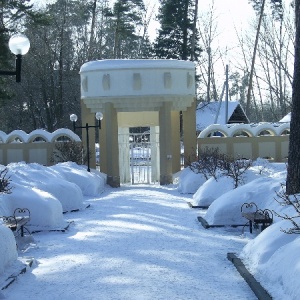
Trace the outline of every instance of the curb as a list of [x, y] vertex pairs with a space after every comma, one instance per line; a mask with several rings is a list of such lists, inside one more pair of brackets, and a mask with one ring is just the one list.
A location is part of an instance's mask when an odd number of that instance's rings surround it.
[[196, 208], [203, 209], [207, 209], [210, 207], [208, 206], [196, 206], [191, 203], [192, 202], [187, 202], [187, 203], [191, 209], [192, 208], [198, 209]]
[[272, 298], [268, 293], [254, 277], [246, 268], [242, 261], [237, 257], [235, 253], [227, 253], [227, 256], [228, 260], [232, 262], [240, 274], [244, 279], [252, 290], [259, 300], [271, 300]]
[[70, 221], [66, 223], [68, 223], [66, 226], [66, 227], [60, 229], [56, 229], [42, 230], [35, 230], [31, 231], [31, 235], [32, 234], [43, 232], [65, 232], [69, 229], [70, 225], [74, 223], [74, 221]]
[[214, 228], [231, 227], [235, 228], [238, 227], [245, 226], [243, 225], [237, 225], [239, 224], [235, 225], [209, 225], [207, 221], [203, 218], [201, 216], [197, 216], [198, 221], [200, 222], [205, 229]]
[[27, 263], [23, 263], [23, 265], [21, 269], [20, 269], [16, 272], [12, 274], [5, 280], [3, 284], [0, 285], [1, 287], [1, 291], [8, 288], [12, 283], [16, 281], [18, 276], [27, 272], [29, 268], [31, 268], [34, 262], [34, 259], [30, 259], [25, 262]]

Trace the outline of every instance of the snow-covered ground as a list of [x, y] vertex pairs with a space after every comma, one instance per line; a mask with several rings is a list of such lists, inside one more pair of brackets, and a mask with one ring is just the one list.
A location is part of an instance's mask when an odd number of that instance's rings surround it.
[[[243, 235], [241, 227], [228, 227], [204, 229], [196, 218], [201, 215], [210, 225], [225, 225], [244, 224], [240, 211], [241, 204], [254, 201], [261, 209], [268, 208], [279, 213], [295, 214], [291, 208], [280, 206], [274, 199], [286, 177], [285, 164], [270, 164], [259, 160], [247, 173], [241, 186], [233, 190], [233, 183], [227, 178], [205, 181], [202, 176], [186, 169], [175, 176], [178, 183], [168, 186], [149, 185], [123, 186], [115, 190], [105, 185], [105, 175], [95, 171], [88, 173], [85, 168], [72, 163], [63, 163], [49, 168], [35, 164], [12, 164], [8, 166], [13, 189], [10, 195], [0, 195], [0, 215], [12, 214], [15, 207], [28, 207], [31, 212], [30, 229], [41, 231], [32, 235], [26, 248], [16, 251], [13, 233], [0, 223], [0, 284], [27, 258], [34, 258], [35, 263], [31, 271], [19, 276], [16, 282], [0, 292], [0, 298], [9, 299], [158, 299], [257, 299], [231, 263], [226, 258], [227, 252], [235, 252], [243, 261], [274, 299], [300, 299], [300, 260], [299, 256], [300, 240], [297, 235], [284, 234], [281, 229], [293, 227], [288, 221], [283, 221], [274, 215], [274, 224], [262, 232], [251, 235], [246, 227]], [[186, 204], [209, 206], [208, 210], [192, 209]], [[67, 232], [49, 231], [64, 228], [69, 223]]]

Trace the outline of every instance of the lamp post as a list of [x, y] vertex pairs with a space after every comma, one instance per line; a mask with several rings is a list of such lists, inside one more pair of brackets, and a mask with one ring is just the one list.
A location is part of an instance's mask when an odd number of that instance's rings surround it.
[[78, 119], [77, 115], [75, 114], [71, 114], [70, 116], [70, 120], [73, 124], [73, 129], [75, 133], [76, 129], [81, 129], [85, 128], [86, 130], [86, 138], [87, 156], [87, 160], [88, 166], [87, 171], [90, 172], [90, 160], [89, 141], [89, 128], [97, 128], [101, 129], [101, 120], [103, 119], [103, 115], [101, 112], [97, 112], [95, 115], [95, 116], [98, 121], [97, 125], [88, 125], [88, 123], [87, 122], [85, 126], [76, 126], [76, 122]]
[[30, 45], [29, 39], [23, 34], [15, 34], [10, 38], [9, 43], [9, 48], [12, 53], [15, 54], [16, 58], [16, 70], [14, 71], [1, 71], [0, 69], [0, 75], [10, 75], [8, 76], [15, 75], [16, 77], [16, 82], [21, 82], [21, 72], [22, 56], [26, 54], [29, 51]]

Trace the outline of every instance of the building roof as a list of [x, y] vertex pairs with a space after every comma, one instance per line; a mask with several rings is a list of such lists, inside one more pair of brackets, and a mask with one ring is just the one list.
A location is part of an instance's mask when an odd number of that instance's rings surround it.
[[289, 113], [278, 122], [282, 123], [289, 122], [291, 121], [291, 113]]
[[229, 120], [225, 121], [226, 116], [225, 112], [226, 112], [226, 102], [219, 102], [215, 101], [213, 102], [201, 102], [198, 106], [196, 110], [196, 121], [197, 131], [201, 131], [210, 125], [214, 124], [218, 124], [223, 125], [233, 123], [243, 123], [248, 124], [249, 120], [246, 115], [242, 107], [238, 101], [228, 101], [228, 119]]

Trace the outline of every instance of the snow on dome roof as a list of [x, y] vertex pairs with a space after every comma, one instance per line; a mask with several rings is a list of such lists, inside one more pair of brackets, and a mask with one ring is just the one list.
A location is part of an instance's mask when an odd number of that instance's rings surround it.
[[190, 69], [195, 70], [195, 64], [190, 61], [177, 60], [165, 59], [110, 59], [108, 60], [103, 60], [91, 61], [86, 63], [81, 66], [80, 72], [92, 71], [108, 69], [145, 69], [143, 68], [152, 69], [168, 68], [175, 69]]

